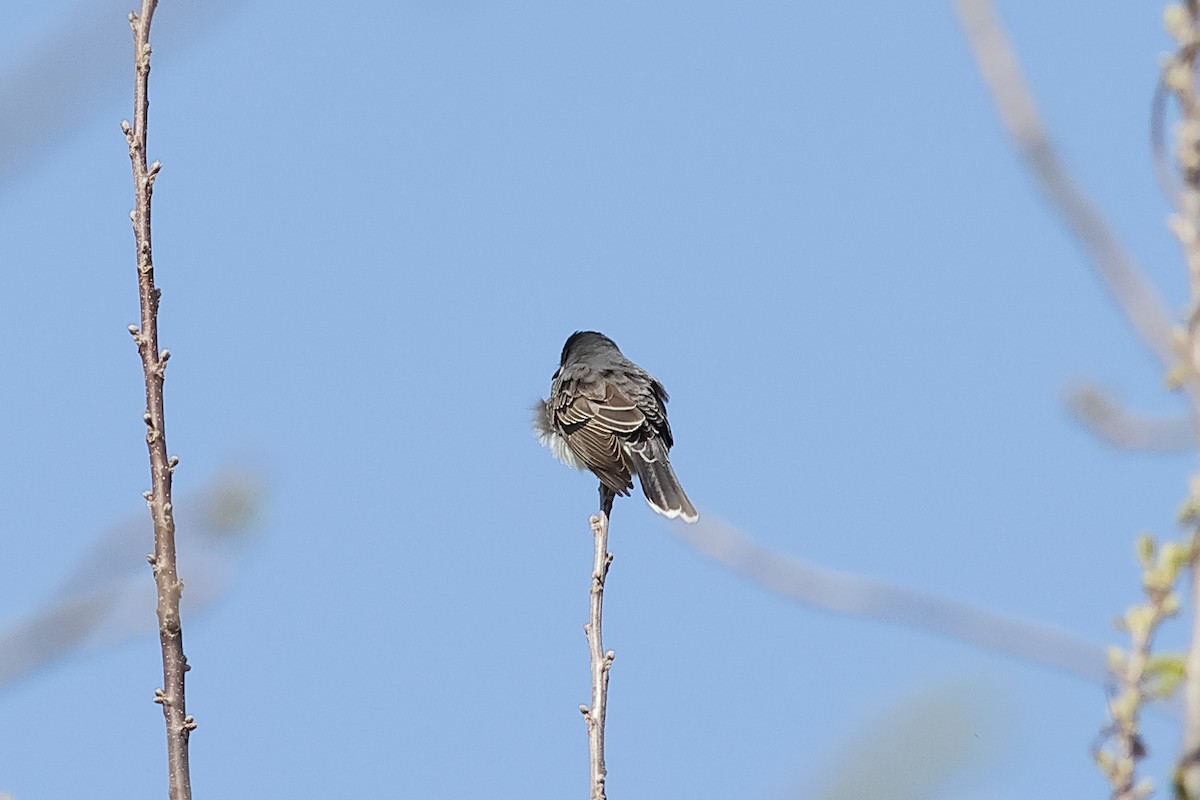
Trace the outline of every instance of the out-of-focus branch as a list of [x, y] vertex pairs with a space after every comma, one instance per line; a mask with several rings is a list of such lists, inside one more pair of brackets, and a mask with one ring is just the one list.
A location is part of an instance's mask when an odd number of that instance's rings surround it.
[[889, 800], [922, 800], [945, 795], [946, 782], [998, 757], [1015, 739], [1006, 711], [1011, 705], [1002, 686], [990, 685], [973, 678], [970, 682], [957, 681], [942, 682], [887, 708], [873, 708], [870, 717], [849, 736], [841, 737], [830, 752], [819, 755], [818, 779], [806, 778], [794, 790], [777, 795], [795, 800], [862, 800], [866, 798], [885, 798]]
[[1192, 419], [1184, 415], [1167, 417], [1161, 416], [1135, 415], [1104, 390], [1094, 385], [1084, 385], [1068, 391], [1066, 401], [1069, 410], [1095, 436], [1111, 445], [1125, 449], [1153, 452], [1178, 452], [1191, 451], [1196, 448], [1196, 429]]
[[606, 800], [605, 727], [607, 691], [611, 666], [615, 655], [613, 651], [604, 652], [602, 637], [603, 591], [612, 556], [608, 549], [608, 532], [614, 496], [602, 483], [600, 488], [601, 502], [600, 515], [589, 518], [594, 540], [594, 561], [590, 593], [590, 618], [585, 630], [589, 644], [592, 681], [592, 706], [581, 705], [580, 710], [586, 722], [589, 744], [591, 800]]
[[[1180, 243], [1189, 272], [1190, 300], [1186, 321], [1186, 348], [1192, 386], [1200, 374], [1200, 96], [1196, 84], [1197, 55], [1200, 50], [1200, 4], [1195, 0], [1185, 0], [1182, 4], [1169, 6], [1164, 15], [1165, 26], [1178, 44], [1178, 50], [1165, 62], [1162, 81], [1179, 106], [1180, 122], [1174, 127], [1177, 165], [1182, 180], [1177, 210], [1169, 219], [1170, 226]], [[1175, 777], [1177, 793], [1187, 800], [1200, 799], [1200, 549], [1197, 545], [1198, 534], [1193, 537], [1190, 552], [1192, 603], [1192, 637], [1185, 663], [1185, 714], [1182, 751]], [[1191, 499], [1188, 503], [1190, 522], [1197, 523], [1199, 476], [1193, 477]], [[1193, 396], [1193, 413], [1200, 420], [1200, 398]]]
[[[1200, 215], [1200, 97], [1196, 85], [1196, 62], [1200, 44], [1200, 0], [1188, 0], [1168, 7], [1163, 19], [1179, 47], [1164, 67], [1162, 83], [1179, 105], [1181, 120], [1175, 129], [1177, 166], [1182, 179], [1170, 225], [1183, 249], [1190, 277], [1190, 299], [1185, 331], [1179, 331], [1158, 295], [1093, 206], [1072, 181], [1049, 140], [1018, 67], [1015, 53], [987, 0], [955, 0], [972, 48], [999, 112], [1030, 168], [1084, 247], [1144, 343], [1168, 371], [1169, 384], [1189, 389], [1193, 419], [1200, 420]], [[1136, 714], [1141, 699], [1139, 663], [1148, 660], [1153, 625], [1148, 632], [1132, 630], [1133, 647], [1128, 660], [1114, 665], [1114, 672], [1123, 689], [1111, 706], [1117, 744], [1106, 769], [1117, 798], [1140, 797], [1146, 788], [1132, 782], [1138, 748]], [[1192, 641], [1185, 663], [1183, 751], [1175, 775], [1176, 793], [1186, 800], [1200, 800], [1200, 564], [1195, 540], [1183, 550], [1189, 555], [1192, 579]], [[1190, 508], [1200, 506], [1194, 479]], [[1152, 126], [1163, 113], [1158, 107], [1152, 114]]]
[[1015, 52], [995, 14], [989, 0], [956, 0], [956, 6], [981, 72], [998, 112], [1031, 172], [1091, 259], [1098, 273], [1110, 290], [1145, 345], [1166, 369], [1173, 368], [1177, 357], [1172, 346], [1172, 316], [1163, 300], [1088, 197], [1076, 185], [1045, 130], [1031, 93], [1023, 78]]
[[701, 553], [763, 587], [813, 608], [898, 624], [939, 634], [989, 651], [1070, 674], [1099, 686], [1106, 677], [1104, 649], [1069, 632], [1038, 622], [1022, 620], [926, 593], [888, 585], [861, 576], [819, 566], [764, 548], [742, 532], [708, 513], [695, 525], [670, 525], [670, 529]]
[[[145, 582], [136, 560], [144, 555], [147, 532], [144, 516], [138, 515], [101, 534], [80, 554], [74, 570], [44, 602], [19, 619], [6, 622], [0, 629], [0, 694], [63, 659], [88, 651], [97, 651], [152, 632], [157, 628], [144, 613], [148, 602], [154, 603], [155, 588]], [[211, 484], [180, 503], [176, 516], [181, 522], [178, 543], [181, 555], [189, 564], [188, 591], [182, 602], [191, 617], [225, 595], [236, 565], [239, 549], [261, 504], [262, 481], [257, 475], [237, 469], [218, 476]]]
[[[127, 0], [93, 0], [75, 5], [60, 26], [42, 39], [0, 54], [0, 193], [21, 174], [51, 162], [50, 154], [94, 117], [111, 113], [116, 102], [123, 101], [125, 83], [118, 77], [127, 57], [128, 40], [119, 27], [111, 24], [116, 14], [127, 11]], [[240, 6], [249, 6], [249, 0], [205, 0], [205, 2], [174, 3], [171, 16], [156, 25], [155, 41], [168, 44], [171, 56], [178, 55], [236, 16]]]
[[170, 800], [191, 800], [188, 742], [196, 723], [185, 711], [185, 674], [188, 668], [183, 646], [179, 605], [183, 585], [177, 573], [174, 512], [172, 500], [172, 474], [179, 459], [167, 455], [163, 385], [169, 350], [159, 350], [157, 325], [160, 291], [155, 285], [151, 232], [151, 201], [153, 186], [161, 165], [157, 161], [147, 166], [148, 85], [151, 59], [150, 31], [157, 0], [143, 0], [140, 14], [132, 13], [128, 17], [133, 32], [135, 73], [133, 123], [122, 122], [129, 150], [135, 190], [135, 206], [132, 217], [136, 249], [141, 326], [130, 326], [141, 357], [145, 379], [147, 442], [151, 471], [151, 490], [145, 493], [155, 527], [154, 552], [150, 559], [158, 592], [157, 612], [163, 667], [163, 687], [157, 691], [155, 700], [162, 705], [166, 728]]

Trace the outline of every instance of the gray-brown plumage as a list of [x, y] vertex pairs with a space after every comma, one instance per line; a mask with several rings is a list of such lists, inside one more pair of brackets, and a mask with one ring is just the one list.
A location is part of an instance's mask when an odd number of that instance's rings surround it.
[[559, 368], [554, 374], [549, 398], [536, 404], [534, 423], [540, 442], [571, 467], [590, 469], [613, 494], [628, 495], [633, 486], [632, 476], [636, 474], [650, 507], [666, 517], [695, 522], [699, 515], [678, 481], [667, 455], [674, 442], [666, 414], [667, 393], [659, 381], [622, 355], [613, 340], [597, 332], [585, 331], [572, 333], [563, 347]]

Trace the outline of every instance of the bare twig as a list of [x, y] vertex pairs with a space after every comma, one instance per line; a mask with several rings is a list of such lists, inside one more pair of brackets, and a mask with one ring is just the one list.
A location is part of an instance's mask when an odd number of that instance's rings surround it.
[[956, 0], [956, 6], [984, 80], [991, 92], [997, 110], [1030, 170], [1087, 253], [1144, 344], [1165, 368], [1172, 369], [1177, 359], [1172, 343], [1173, 317], [1157, 291], [1144, 276], [1144, 272], [1127, 252], [1095, 206], [1078, 187], [1064, 165], [1043, 125], [1032, 95], [1023, 78], [1015, 52], [988, 0]]
[[589, 742], [591, 800], [606, 800], [605, 731], [606, 704], [609, 675], [615, 652], [603, 650], [602, 631], [603, 595], [606, 577], [613, 558], [607, 547], [609, 523], [614, 496], [607, 488], [600, 485], [601, 505], [600, 514], [590, 518], [594, 541], [594, 561], [590, 593], [590, 620], [585, 629], [589, 644], [592, 681], [592, 706], [581, 705], [580, 710], [586, 722]]
[[670, 529], [703, 554], [765, 588], [813, 608], [898, 624], [940, 635], [1006, 656], [1058, 670], [1100, 686], [1106, 678], [1104, 649], [1075, 635], [1043, 623], [1018, 619], [930, 594], [893, 586], [859, 575], [818, 566], [765, 548], [736, 528], [707, 513], [696, 525], [669, 525]]
[[158, 590], [157, 612], [163, 664], [163, 687], [155, 692], [155, 701], [162, 704], [166, 727], [170, 800], [191, 800], [188, 743], [195, 721], [185, 713], [185, 674], [188, 668], [183, 648], [179, 603], [183, 585], [177, 574], [174, 513], [172, 502], [172, 475], [178, 459], [167, 454], [163, 392], [164, 377], [169, 351], [159, 350], [157, 324], [160, 290], [155, 286], [151, 236], [151, 201], [153, 186], [161, 165], [157, 161], [147, 166], [148, 85], [151, 53], [149, 35], [157, 0], [143, 0], [140, 14], [128, 15], [134, 38], [135, 83], [133, 123], [122, 123], [130, 154], [135, 192], [135, 208], [131, 215], [136, 246], [141, 326], [129, 327], [141, 356], [145, 380], [147, 441], [151, 471], [152, 489], [145, 494], [154, 522], [154, 554], [149, 557]]

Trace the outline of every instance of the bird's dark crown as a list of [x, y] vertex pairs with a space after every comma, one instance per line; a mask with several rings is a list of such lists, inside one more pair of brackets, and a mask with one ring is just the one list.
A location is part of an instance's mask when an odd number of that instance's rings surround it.
[[619, 348], [613, 340], [601, 333], [593, 331], [576, 331], [568, 337], [563, 348], [560, 359], [560, 367], [567, 363], [568, 355], [574, 350], [595, 349], [607, 346], [619, 352]]

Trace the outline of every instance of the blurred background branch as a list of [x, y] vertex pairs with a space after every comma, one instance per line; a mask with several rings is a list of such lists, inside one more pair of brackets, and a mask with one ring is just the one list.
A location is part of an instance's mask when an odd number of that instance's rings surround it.
[[1074, 236], [1087, 253], [1102, 280], [1126, 315], [1142, 342], [1166, 369], [1172, 368], [1176, 359], [1172, 346], [1173, 317], [1156, 289], [1146, 278], [1144, 272], [1124, 247], [1100, 212], [1079, 187], [1064, 164], [1042, 121], [1032, 94], [1022, 74], [1016, 53], [988, 0], [956, 0], [955, 5], [982, 75], [997, 111], [1030, 171]]
[[1072, 415], [1096, 437], [1117, 448], [1148, 452], [1187, 452], [1196, 449], [1196, 430], [1192, 419], [1185, 415], [1155, 416], [1132, 413], [1111, 394], [1099, 386], [1088, 384], [1074, 387], [1067, 391], [1065, 402]]
[[1023, 620], [918, 591], [893, 586], [855, 574], [823, 567], [765, 548], [737, 528], [706, 512], [695, 525], [669, 525], [670, 530], [703, 554], [762, 587], [816, 609], [892, 623], [941, 635], [1008, 657], [1054, 669], [1100, 685], [1106, 676], [1104, 649], [1076, 635], [1043, 623]]
[[817, 781], [805, 781], [803, 789], [790, 796], [807, 800], [862, 800], [866, 798], [886, 798], [890, 800], [923, 800], [939, 796], [956, 775], [985, 761], [1013, 739], [997, 687], [983, 684], [976, 678], [969, 682], [951, 682], [910, 695], [891, 707], [881, 709], [838, 746], [822, 770], [823, 774]]
[[[1167, 64], [1162, 83], [1174, 94], [1185, 122], [1177, 126], [1178, 166], [1184, 181], [1170, 225], [1182, 244], [1190, 276], [1191, 295], [1186, 336], [1179, 331], [1163, 300], [1096, 208], [1070, 176], [1047, 133], [1020, 68], [1016, 52], [988, 0], [957, 0], [956, 6], [992, 100], [1013, 141], [1057, 211], [1081, 245], [1143, 343], [1167, 371], [1168, 386], [1189, 389], [1192, 419], [1200, 419], [1197, 378], [1200, 374], [1200, 101], [1195, 88], [1196, 53], [1200, 40], [1200, 6], [1192, 0], [1168, 8], [1164, 20], [1180, 48]], [[1129, 651], [1112, 664], [1120, 692], [1110, 705], [1112, 720], [1110, 749], [1098, 751], [1098, 760], [1113, 788], [1113, 798], [1141, 798], [1150, 792], [1149, 782], [1139, 782], [1134, 767], [1144, 751], [1138, 726], [1138, 710], [1146, 696], [1143, 680], [1158, 622], [1175, 611], [1166, 600], [1172, 598], [1177, 567], [1164, 586], [1145, 580], [1148, 603], [1127, 613], [1125, 624], [1132, 639]], [[1200, 573], [1196, 540], [1187, 546], [1167, 545], [1164, 550], [1191, 558], [1193, 639], [1187, 658], [1182, 754], [1177, 771], [1176, 787], [1187, 798], [1200, 797], [1200, 640]], [[1196, 436], [1195, 426], [1135, 421], [1101, 394], [1093, 392], [1074, 397], [1073, 409], [1096, 434], [1123, 447], [1174, 444], [1182, 429]], [[1152, 105], [1152, 143], [1163, 105], [1157, 100]], [[1188, 367], [1180, 368], [1177, 350], [1186, 341]]]
[[[9, 184], [25, 170], [48, 158], [64, 141], [124, 94], [128, 57], [128, 27], [114, 24], [129, 10], [127, 0], [102, 0], [81, 5], [56, 32], [40, 41], [38, 45], [0, 66], [0, 135], [0, 188]], [[247, 0], [213, 0], [209, 2], [180, 3], [172, 7], [172, 14], [156, 24], [156, 40], [164, 45], [163, 52], [173, 57], [202, 40], [221, 21], [228, 21], [233, 10], [247, 4]]]
[[[152, 531], [142, 512], [125, 520], [97, 538], [79, 557], [71, 574], [39, 607], [0, 628], [0, 693], [10, 690], [22, 680], [75, 655], [103, 650], [138, 636], [149, 636], [157, 630], [144, 610], [154, 602], [155, 589], [143, 579], [146, 545]], [[187, 496], [178, 504], [177, 518], [180, 522], [179, 551], [189, 564], [188, 590], [182, 602], [189, 617], [204, 611], [227, 593], [242, 544], [254, 528], [262, 502], [262, 482], [256, 472], [229, 468], [212, 479], [209, 485]]]

